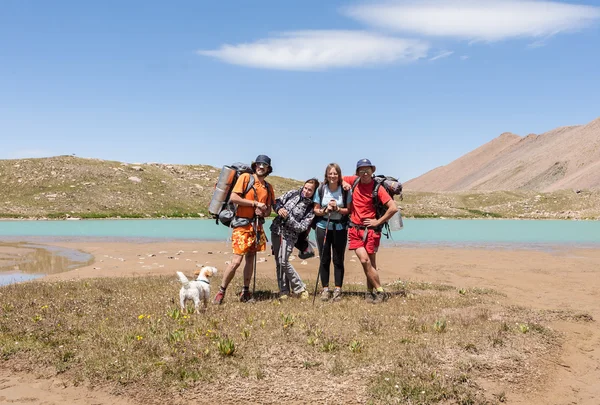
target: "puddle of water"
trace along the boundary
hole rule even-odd
[[[43,245],[34,243],[20,242],[8,243],[0,242],[0,285],[5,285],[29,280],[41,277],[48,274],[53,274],[67,271],[88,265],[93,262],[93,256],[87,253],[77,250],[47,245]]]
[[[18,283],[31,280],[45,276],[42,274],[34,274],[12,273],[0,273],[0,286],[4,286],[6,285]]]

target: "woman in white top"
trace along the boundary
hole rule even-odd
[[[326,168],[324,181],[314,194],[314,211],[318,221],[316,225],[316,238],[320,256],[320,263],[319,272],[323,289],[321,296],[322,301],[332,300],[337,301],[341,300],[344,274],[344,258],[347,242],[348,205],[351,201],[351,191],[343,190],[342,184],[343,180],[340,165],[331,162]],[[329,288],[330,265],[333,258],[335,287],[333,294]]]

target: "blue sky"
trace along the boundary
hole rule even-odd
[[[346,174],[353,171],[356,160],[368,156],[381,172],[405,181],[451,161],[507,131],[522,135],[542,133],[558,126],[584,124],[600,116],[600,5],[597,1],[559,2],[496,0],[353,1],[275,0],[235,1],[106,1],[100,2],[3,0],[0,4],[0,159],[70,154],[118,161],[221,165],[237,161],[251,161],[258,153],[270,155],[277,175],[301,179],[323,175],[326,164],[338,161]]]

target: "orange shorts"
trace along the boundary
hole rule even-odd
[[[364,229],[358,229],[353,227],[349,227],[348,232],[349,250],[355,250],[363,246],[368,254],[373,254],[377,252],[380,244],[381,234],[380,232],[376,232],[371,229],[366,230]],[[364,232],[368,232],[365,240],[363,240]]]
[[[251,252],[255,252],[264,251],[266,248],[266,236],[261,224],[258,228],[259,237],[258,246],[256,246],[256,239],[252,224],[250,224],[242,227],[234,228],[232,234],[232,249],[234,254],[239,255],[244,255]]]

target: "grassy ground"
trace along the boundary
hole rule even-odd
[[[446,286],[398,281],[386,287],[394,296],[380,306],[365,303],[362,286],[350,286],[343,302],[332,304],[294,299],[281,302],[270,296],[275,287],[271,280],[257,280],[258,302],[254,304],[237,303],[234,294],[239,285],[232,285],[225,304],[200,313],[180,312],[177,301],[180,284],[173,276],[121,279],[95,279],[73,282],[31,282],[0,288],[0,353],[4,367],[47,375],[59,374],[73,384],[110,387],[114,393],[126,395],[146,403],[203,400],[214,403],[229,403],[261,393],[260,403],[279,403],[283,401],[321,402],[326,398],[330,403],[421,404],[437,403],[492,404],[504,402],[520,388],[544,379],[544,358],[554,356],[560,348],[561,336],[544,325],[555,316],[502,304],[503,296],[493,291],[479,289],[457,290]]]
[[[109,218],[206,217],[208,206],[221,169],[205,165],[174,165],[154,163],[132,164],[94,159],[86,159],[70,156],[60,156],[49,158],[9,160],[0,160],[0,218],[52,218],[63,219],[67,217],[92,218]],[[584,190],[578,193],[571,189],[552,193],[539,193],[531,191],[504,191],[473,193],[429,193],[405,191],[405,200],[399,203],[405,217],[424,218],[487,218],[600,219],[600,191]],[[301,185],[303,181],[270,176],[268,180],[272,183],[277,195]],[[315,174],[320,178],[322,173],[318,169]]]

